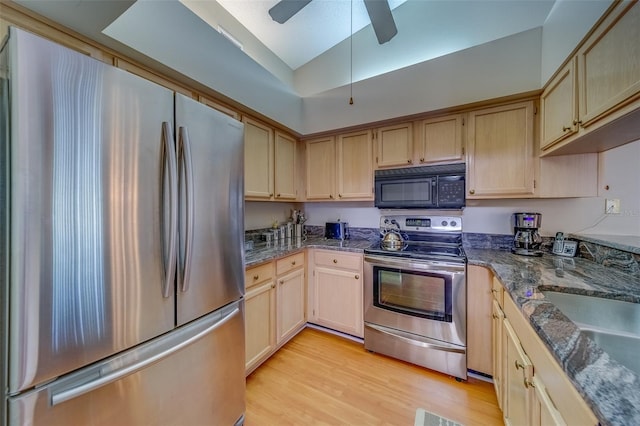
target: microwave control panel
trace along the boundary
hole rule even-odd
[[[439,177],[438,182],[438,205],[443,207],[455,205],[464,205],[465,201],[465,180],[458,176],[454,176],[450,177]]]

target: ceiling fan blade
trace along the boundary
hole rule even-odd
[[[268,12],[272,19],[280,24],[284,23],[297,13],[308,4],[312,0],[282,0],[271,8]]]
[[[393,38],[397,33],[397,29],[387,0],[364,0],[365,5],[368,13],[379,44],[384,44]]]

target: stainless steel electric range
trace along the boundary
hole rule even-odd
[[[380,217],[380,243],[365,250],[364,279],[364,316],[365,324],[364,341],[366,349],[449,374],[459,379],[467,379],[466,354],[466,259],[462,245],[462,218],[455,216],[423,216],[394,215]]]

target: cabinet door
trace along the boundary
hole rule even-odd
[[[373,200],[373,152],[371,131],[367,130],[348,134],[339,135],[337,141],[337,169],[338,199],[343,200]]]
[[[434,118],[423,120],[420,124],[420,140],[419,163],[438,163],[463,161],[463,118],[461,114],[447,116]]]
[[[508,320],[508,319],[503,320],[504,340],[506,355],[505,375],[504,379],[505,393],[505,399],[506,403],[503,409],[505,420],[505,424],[515,426],[524,425],[528,425],[530,420],[529,412],[531,393],[528,383],[531,382],[533,366],[522,348],[519,340]]]
[[[276,286],[274,280],[270,280],[265,283],[254,287],[247,292],[245,298],[245,368],[248,373],[275,349],[276,341],[275,331],[276,329],[276,298],[275,290]]]
[[[247,117],[242,117],[245,124],[245,197],[252,199],[259,199],[268,200],[272,198],[274,193],[274,141],[273,130],[264,124],[251,119]]]
[[[491,314],[493,297],[491,292],[492,280],[492,273],[486,268],[478,266],[469,265],[467,269],[467,318],[470,320],[466,323],[468,328],[467,335],[467,367],[472,370],[486,374],[491,374],[493,365],[492,356],[491,336],[492,328]]]
[[[574,58],[560,71],[547,87],[541,96],[541,111],[542,115],[541,132],[541,149],[547,148],[559,141],[573,134],[577,131],[578,108],[578,100],[576,68],[576,59]]]
[[[534,390],[532,397],[531,426],[549,426],[553,425],[558,426],[565,426],[566,424],[561,414],[557,409],[547,392],[543,382],[536,376],[534,376],[531,385]]]
[[[532,101],[528,101],[469,112],[467,136],[469,150],[467,164],[468,198],[507,198],[533,195],[534,189],[534,127],[533,114],[534,106]]]
[[[406,123],[402,124],[383,127],[377,130],[377,144],[376,164],[378,168],[406,166],[413,164],[413,127],[412,123]]]
[[[296,200],[296,140],[280,132],[275,132],[275,199]]]
[[[586,41],[578,52],[578,63],[580,95],[580,125],[585,128],[604,117],[618,107],[622,107],[633,99],[640,99],[640,29],[640,5],[636,2],[623,2],[606,18],[598,28]]]
[[[329,200],[334,199],[335,183],[335,163],[336,159],[335,146],[335,139],[332,137],[306,141],[306,200]]]
[[[505,354],[503,340],[503,326],[504,314],[497,300],[493,299],[492,302],[492,334],[491,338],[493,359],[492,371],[494,386],[499,406],[504,412],[505,408],[503,389],[503,379],[504,375],[503,371]]]
[[[316,267],[314,273],[312,318],[317,324],[363,338],[363,291],[361,273],[321,267]]]
[[[277,294],[277,338],[276,340],[278,344],[285,340],[296,332],[305,322],[305,288],[304,269],[301,268],[279,278],[278,277]]]

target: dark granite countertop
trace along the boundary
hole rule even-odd
[[[621,425],[640,424],[640,378],[638,374],[615,361],[585,334],[554,305],[546,301],[541,291],[549,290],[622,300],[640,303],[640,280],[637,276],[629,275],[581,258],[561,258],[546,254],[541,257],[528,257],[513,255],[508,251],[465,248],[469,264],[490,267],[503,284],[509,297],[514,300],[539,336],[562,367],[569,378],[603,425]]]
[[[310,237],[303,240],[293,240],[291,244],[286,244],[268,245],[264,243],[255,244],[253,249],[245,252],[245,263],[246,267],[251,267],[289,255],[307,248],[320,248],[361,253],[372,244],[370,240],[362,239],[336,240],[326,239],[323,237]]]

